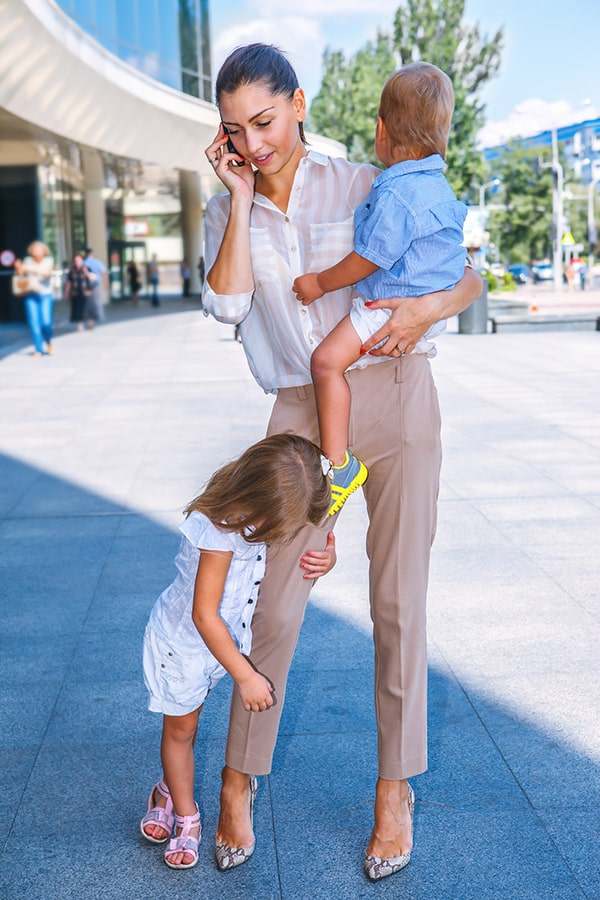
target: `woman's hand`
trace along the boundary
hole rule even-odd
[[[205,152],[208,161],[215,173],[227,188],[233,196],[246,197],[252,202],[254,194],[254,174],[249,163],[245,162],[244,166],[234,166],[232,162],[241,160],[240,154],[228,152],[227,145],[228,137],[221,122],[216,136]]]
[[[309,550],[302,556],[300,563],[300,567],[305,570],[302,578],[309,579],[315,579],[328,573],[334,566],[337,560],[335,548],[335,537],[333,532],[329,532],[327,536],[327,540],[325,549],[321,551]]]
[[[295,279],[292,289],[296,296],[297,300],[301,302],[303,306],[307,306],[324,295],[324,293],[319,284],[318,273],[308,273]]]
[[[268,679],[260,673],[249,667],[250,671],[250,675],[237,683],[238,688],[245,711],[258,712],[263,711],[272,706],[274,701],[272,695],[274,688]]]
[[[424,295],[420,297],[383,299],[365,303],[371,309],[389,308],[393,310],[389,320],[362,345],[360,354],[369,353],[375,356],[389,356],[393,358],[412,352],[418,342],[434,323],[449,318],[463,311],[480,295],[482,287],[482,278],[470,268],[466,268],[462,278],[453,289]],[[382,347],[371,349],[383,341]]]
[[[24,274],[24,267],[22,259],[15,259],[13,266],[15,274],[20,276]]]

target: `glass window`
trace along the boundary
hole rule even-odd
[[[73,14],[76,19],[87,26],[93,25],[94,21],[93,8],[92,0],[74,0],[73,7]]]
[[[160,27],[160,58],[163,63],[180,68],[180,49],[179,42],[178,9],[177,0],[157,0],[157,6],[159,15]]]
[[[144,54],[151,53],[157,53],[158,49],[158,33],[162,28],[162,23],[160,23],[160,28],[157,18],[157,12],[154,0],[144,0],[138,3],[138,25],[139,31],[140,47]]]
[[[137,46],[138,42],[136,15],[136,11],[134,5],[134,0],[120,0],[116,5],[116,11],[117,39],[119,43],[131,47]],[[125,59],[122,49],[118,54]]]
[[[96,28],[104,44],[107,37],[111,38],[115,37],[117,28],[116,21],[116,12],[115,8],[117,0],[102,0],[96,3]]]

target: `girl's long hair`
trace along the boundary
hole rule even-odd
[[[218,527],[241,534],[249,542],[281,543],[289,540],[306,524],[319,525],[327,514],[331,501],[330,479],[323,474],[321,450],[309,440],[294,434],[275,434],[251,446],[236,460],[227,464],[213,474],[203,491],[187,505],[184,511],[187,516],[194,511],[202,512]]]

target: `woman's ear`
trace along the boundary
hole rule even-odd
[[[302,88],[297,88],[294,92],[292,99],[292,101],[298,122],[304,122],[307,114],[305,93]]]

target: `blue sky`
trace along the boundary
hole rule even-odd
[[[466,0],[465,19],[477,23],[484,35],[491,37],[499,27],[504,27],[505,42],[500,73],[482,95],[487,107],[487,126],[480,138],[487,144],[496,143],[511,135],[533,133],[548,127],[600,116],[600,0],[543,0],[539,4],[523,0]],[[257,40],[275,43],[287,52],[310,101],[320,85],[322,51],[327,46],[353,53],[375,35],[377,29],[390,30],[399,0],[299,0],[296,13],[284,0],[212,0],[210,7],[215,72],[229,51],[237,45]]]

